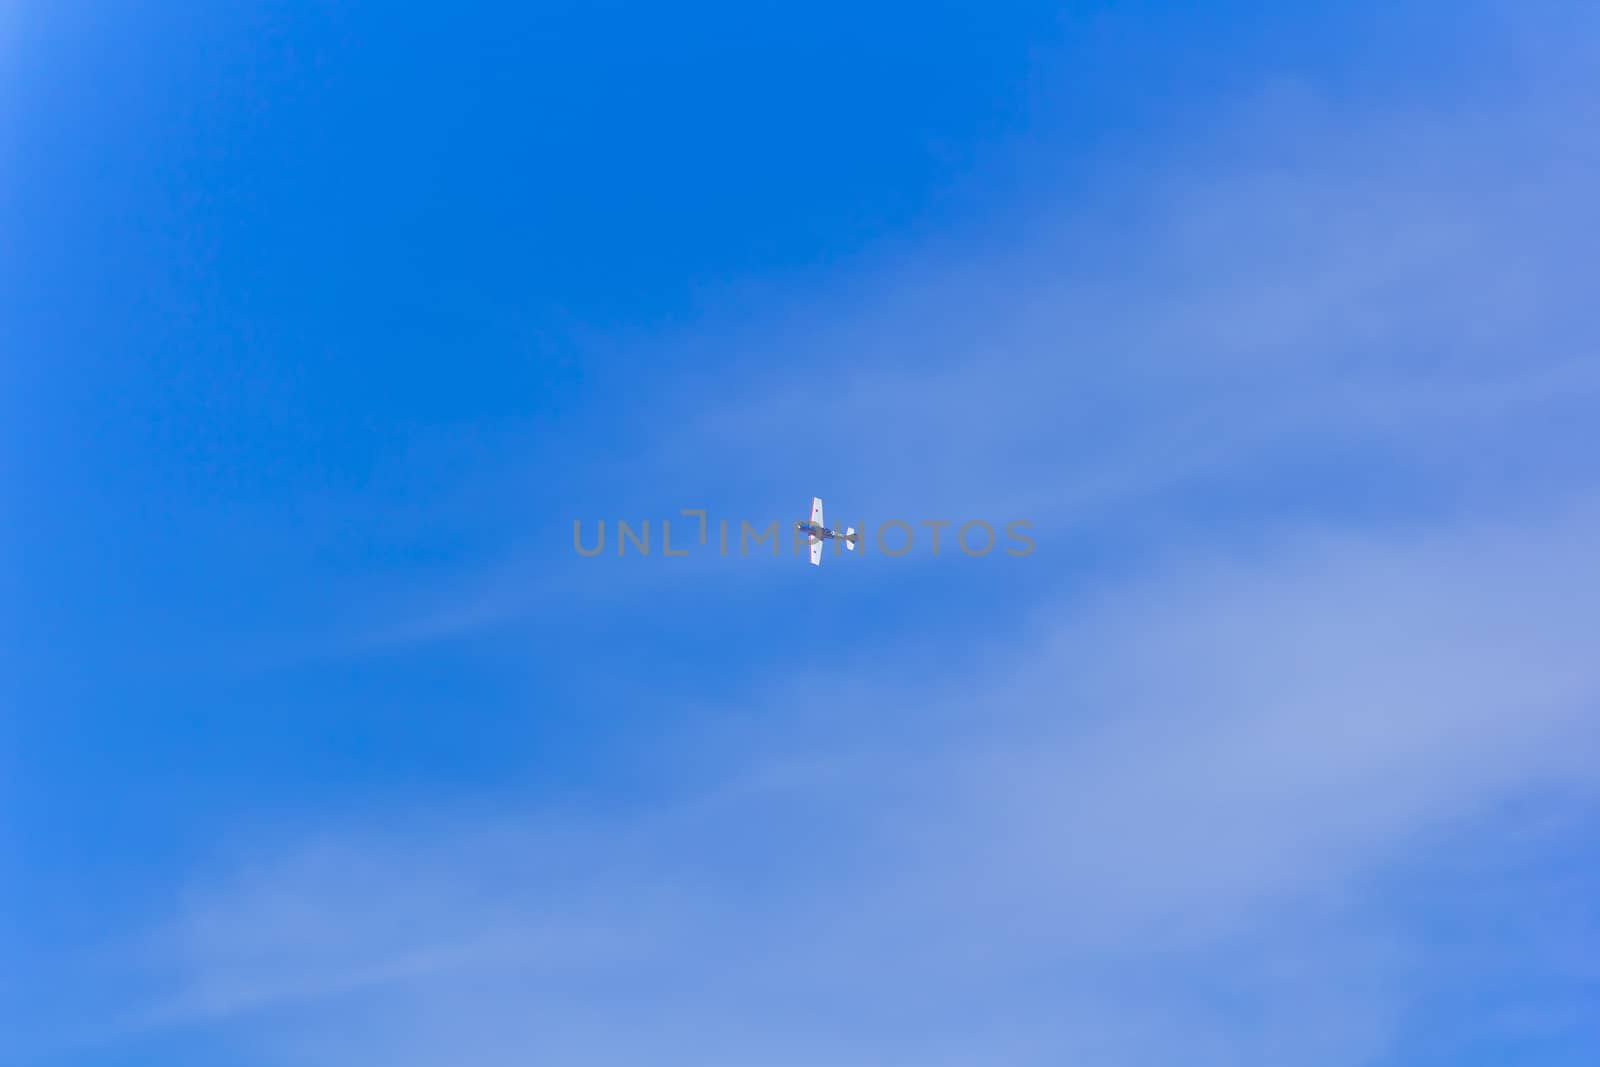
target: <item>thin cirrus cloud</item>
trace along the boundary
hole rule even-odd
[[[1349,1062],[1386,1051],[1407,1011],[1450,992],[1452,949],[1415,932],[1413,906],[1382,891],[1394,871],[1440,886],[1431,919],[1456,916],[1463,897],[1515,874],[1503,861],[1517,803],[1593,810],[1600,782],[1592,763],[1600,672],[1589,653],[1599,589],[1587,553],[1600,520],[1592,504],[1468,529],[1368,536],[1309,531],[1263,559],[1186,557],[1036,624],[1041,637],[978,675],[910,690],[900,676],[800,680],[860,699],[818,714],[781,682],[755,700],[805,724],[668,802],[597,820],[535,812],[426,821],[409,832],[358,826],[200,878],[193,902],[155,942],[176,986],[148,1022],[234,1026],[295,1062],[433,1062],[450,1051],[488,1066],[546,1054],[588,1062],[786,1062],[824,1053],[841,1063],[974,1062],[994,1053],[1023,1064],[1096,1051],[1112,1063],[1231,1062],[1278,1048],[1298,1063]],[[1575,909],[1560,939],[1549,938],[1550,915],[1499,915],[1478,975],[1531,968],[1529,930],[1544,934],[1544,977],[1583,979],[1571,941],[1600,935]],[[1192,987],[1197,975],[1252,1007],[1240,1018],[1212,1011]],[[1540,829],[1545,847],[1575,847],[1560,822]]]

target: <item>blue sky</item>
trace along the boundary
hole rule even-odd
[[[1600,736],[1597,404],[1595,15],[1579,4],[1401,3],[1366,12],[1246,2],[832,6],[551,4],[365,10],[301,3],[51,5],[0,3],[0,370],[5,520],[0,532],[0,1064],[90,1065],[964,1064],[1580,1065],[1600,1052]],[[572,523],[667,521],[686,544],[696,507],[738,526],[796,519],[817,492],[834,524],[916,526],[906,557],[868,550],[811,568],[789,555],[577,556]],[[1030,555],[931,553],[930,521],[1030,522]]]

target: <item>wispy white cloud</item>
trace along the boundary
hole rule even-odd
[[[1048,533],[1114,531],[1141,516],[1216,494],[1215,515],[1240,513],[1239,485],[1333,477],[1430,508],[1488,504],[1507,495],[1531,498],[1600,476],[1584,435],[1600,385],[1593,354],[1600,332],[1588,308],[1586,233],[1599,221],[1590,192],[1600,161],[1568,132],[1590,107],[1574,83],[1572,52],[1543,43],[1545,63],[1483,98],[1343,111],[1309,84],[1281,83],[1244,98],[1208,134],[1054,194],[1042,188],[1029,232],[993,242],[924,242],[846,266],[843,280],[760,297],[758,314],[740,289],[721,294],[740,314],[698,322],[680,336],[652,338],[655,349],[715,356],[654,402],[634,469],[606,479],[612,516],[673,517],[678,507],[720,504],[733,519],[766,520],[814,490],[859,519],[1026,518]],[[571,558],[569,515],[525,517],[542,531],[538,548],[434,596],[397,622],[388,608],[372,639],[380,647],[460,634],[538,612],[552,571]],[[623,586],[699,579],[695,561],[602,576]],[[595,586],[593,568],[572,579]]]
[[[651,796],[634,812],[597,819],[528,810],[335,832],[332,843],[256,857],[245,868],[207,875],[158,948],[176,986],[149,1021],[238,1025],[284,1062],[511,1063],[542,1055],[583,1062],[798,1062],[819,1054],[838,1062],[1053,1062],[1074,1053],[1113,1063],[1227,1063],[1278,1053],[1297,1063],[1356,1062],[1385,1050],[1409,1008],[1430,995],[1432,943],[1381,890],[1396,871],[1441,885],[1434,916],[1460,916],[1449,896],[1508,875],[1495,861],[1512,803],[1537,813],[1600,801],[1594,752],[1600,669],[1590,652],[1600,583],[1588,561],[1600,514],[1583,505],[1521,522],[1375,536],[1312,530],[1260,558],[1221,553],[1174,560],[1143,581],[1107,585],[1079,606],[1038,621],[1035,639],[976,676],[909,686],[891,663],[876,678],[799,679],[798,691],[857,694],[824,710],[780,683],[750,712],[775,725],[768,746],[724,745],[709,793]],[[1504,927],[1474,932],[1507,953],[1533,920],[1501,916]],[[1597,934],[1574,914],[1563,943]],[[1576,963],[1548,943],[1550,969]]]

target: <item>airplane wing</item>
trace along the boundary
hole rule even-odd
[[[811,541],[809,548],[810,554],[810,563],[815,566],[820,564],[823,548],[822,542],[815,539]]]
[[[814,497],[811,506],[810,521],[818,526],[822,526],[824,522],[823,517],[823,505],[820,497]]]

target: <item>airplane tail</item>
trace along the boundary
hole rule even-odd
[[[845,543],[847,550],[853,551],[856,550],[859,536],[856,532],[854,527],[847,527],[845,533]]]

